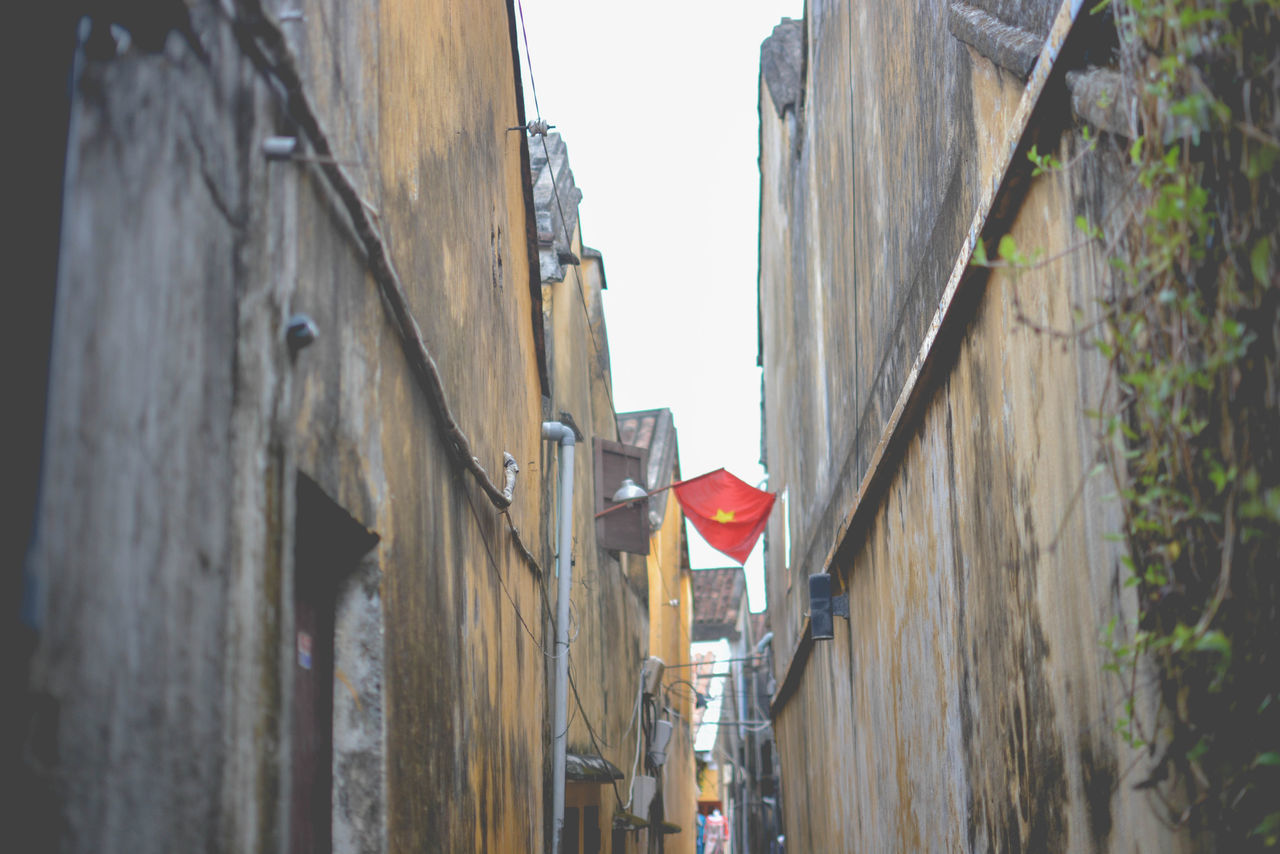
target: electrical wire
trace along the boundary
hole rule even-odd
[[[665,664],[665,669],[693,667],[697,667],[707,663],[716,664],[738,662],[757,662],[763,658],[763,654],[759,654],[743,657],[713,658],[708,661],[669,664]]]
[[[539,137],[546,159],[556,205],[560,215],[561,230],[565,238],[567,251],[573,252],[573,239],[569,233],[567,220],[558,190],[558,182],[551,156],[546,141],[546,125],[541,114],[528,39],[527,27],[524,16],[522,2],[516,0],[525,50],[525,57],[535,109],[535,113],[539,129],[534,135]],[[602,359],[602,350],[596,338],[594,327],[591,322],[591,314],[582,284],[581,277],[576,269],[571,273],[584,310],[591,342],[598,365]],[[605,383],[605,390],[612,409],[616,411],[612,394],[611,384]]]
[[[541,119],[541,114],[537,94],[536,83],[534,78],[527,35],[527,28],[525,23],[522,2],[521,0],[517,0],[517,5],[525,48],[525,57],[530,76],[530,80],[535,108],[535,112],[538,118]]]
[[[469,492],[464,485],[459,484],[464,495],[468,506],[477,524],[481,539],[489,565],[492,569],[500,587],[511,605],[517,619],[524,630],[533,641],[539,650],[548,658],[557,659],[562,653],[549,653],[529,627],[512,595],[504,582],[490,543],[486,535],[477,509]],[[540,597],[543,602],[545,608],[545,597]],[[455,474],[455,484],[459,483]]]
[[[569,680],[578,710],[587,729],[590,737],[601,759],[604,760],[604,752],[601,747],[599,740],[582,705],[572,673],[572,659],[570,659]],[[616,782],[610,774],[610,781],[619,810],[624,810]]]
[[[628,725],[627,732],[629,733],[632,727],[641,717],[641,708],[643,700],[644,672],[644,665],[642,662],[638,682],[636,699],[631,720]],[[629,811],[632,805],[635,779],[638,767],[641,741],[640,735],[637,731],[635,756],[634,756],[629,787],[628,799],[625,809]]]

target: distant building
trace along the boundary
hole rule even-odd
[[[732,852],[771,852],[770,843],[782,830],[777,800],[778,780],[772,730],[768,715],[771,688],[770,645],[766,613],[749,613],[744,572],[741,567],[693,570],[694,610],[694,660],[700,662],[694,678],[706,709],[697,719],[695,743],[703,781],[698,796],[698,811],[706,817],[717,810],[726,815]]]

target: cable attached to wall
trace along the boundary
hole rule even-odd
[[[503,580],[500,569],[490,543],[485,533],[480,515],[469,493],[464,487],[463,491],[466,498],[466,502],[477,524],[488,562],[494,573],[499,585],[512,607],[521,626],[537,647],[547,658],[554,659],[558,657],[557,653],[548,652],[526,622],[518,605]],[[540,597],[545,609],[545,597]]]
[[[583,707],[572,674],[572,667],[569,673],[569,681],[579,713],[587,729],[593,745],[602,760],[605,756],[599,740]],[[617,805],[620,811],[625,809],[618,791],[617,783],[610,774],[610,781]]]

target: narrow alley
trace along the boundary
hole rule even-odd
[[[1280,6],[1273,0],[923,0],[895,5],[816,0],[623,6],[573,0],[80,0],[19,10],[15,116],[14,425],[6,462],[17,497],[6,526],[6,668],[13,690],[3,759],[13,851],[99,854],[483,852],[750,854],[793,852],[1261,852],[1280,848],[1280,493]]]

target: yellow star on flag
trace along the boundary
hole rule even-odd
[[[715,515],[712,518],[713,521],[722,523],[734,521],[735,515],[734,511],[727,511],[718,508]]]

